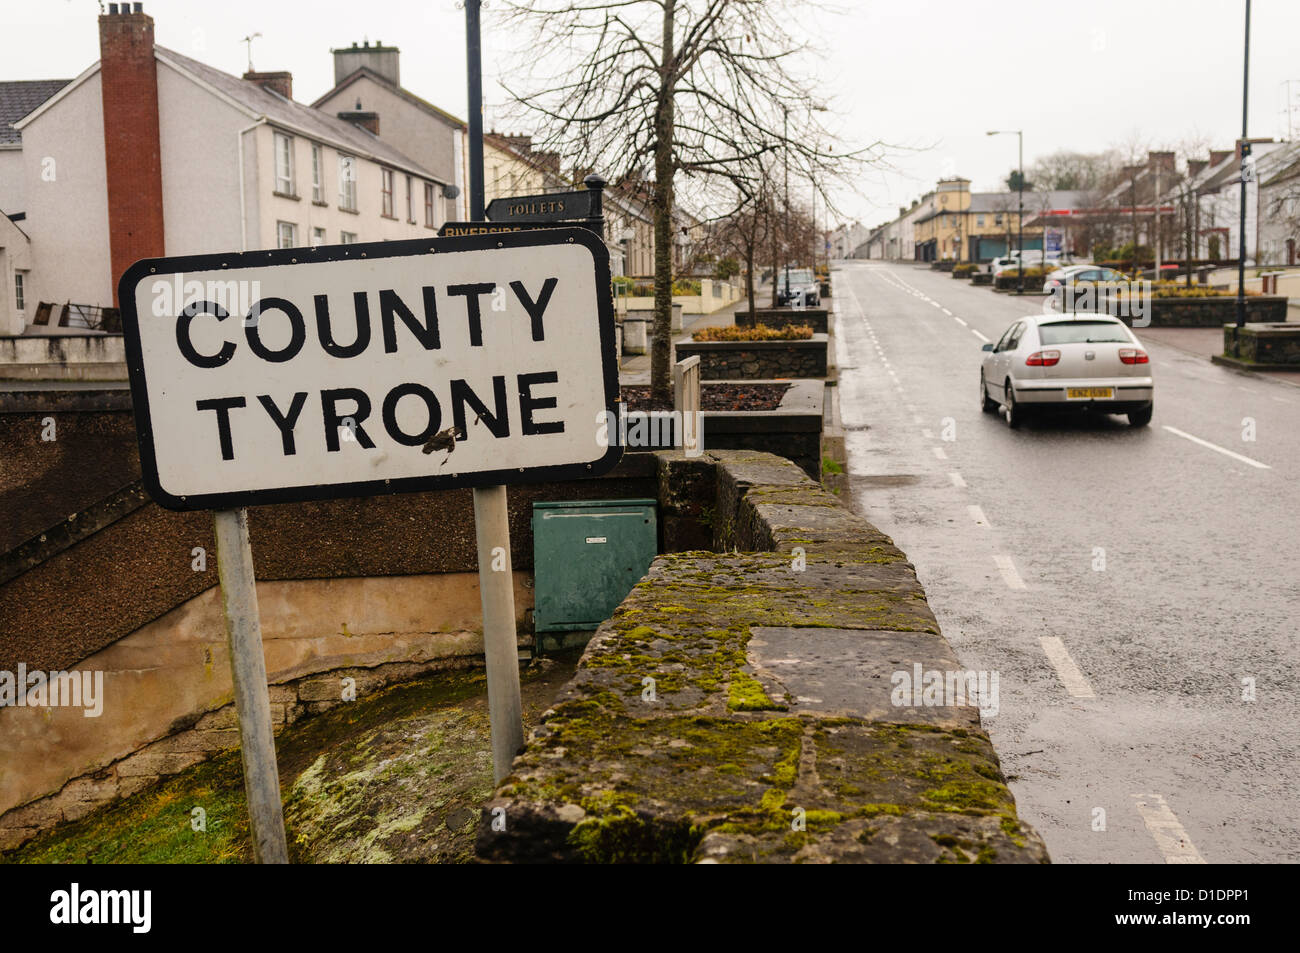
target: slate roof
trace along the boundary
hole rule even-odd
[[[21,133],[10,125],[19,120],[34,110],[69,83],[70,79],[58,79],[54,80],[38,80],[6,81],[0,82],[0,146],[21,143]]]
[[[268,121],[294,127],[309,135],[416,174],[431,181],[446,184],[443,179],[408,157],[381,138],[354,124],[330,115],[320,110],[284,98],[251,81],[244,80],[157,45],[156,52],[252,111],[266,116]]]

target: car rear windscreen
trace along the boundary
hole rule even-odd
[[[1079,343],[1106,343],[1111,342],[1132,343],[1125,326],[1112,321],[1073,320],[1066,322],[1059,322],[1039,324],[1040,341],[1044,346]]]

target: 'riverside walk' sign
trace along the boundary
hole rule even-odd
[[[603,473],[617,464],[620,450],[597,439],[601,412],[617,413],[618,383],[607,249],[586,229],[564,228],[440,239],[293,249],[140,261],[122,276],[119,292],[145,485],[156,502],[173,509],[233,508],[246,505],[464,486],[484,486]]]

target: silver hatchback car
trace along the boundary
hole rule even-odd
[[[1152,418],[1154,386],[1149,357],[1132,331],[1118,319],[1098,313],[1034,314],[1014,322],[996,343],[985,343],[980,382],[982,410],[989,413],[1001,410],[1012,428],[1019,427],[1027,413],[1046,410],[1085,411],[1127,415],[1130,426],[1146,426]]]

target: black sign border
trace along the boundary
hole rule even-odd
[[[178,511],[220,510],[251,506],[376,496],[400,493],[570,480],[603,475],[617,466],[624,449],[613,442],[601,457],[592,462],[369,481],[176,496],[162,488],[158,475],[135,294],[138,283],[182,272],[220,271],[228,269],[413,256],[434,253],[579,244],[593,252],[606,410],[616,416],[620,391],[608,249],[600,237],[580,226],[560,229],[540,229],[485,235],[374,242],[146,259],[137,261],[124,272],[118,284],[128,374],[139,447],[143,485],[152,499],[166,509]]]

